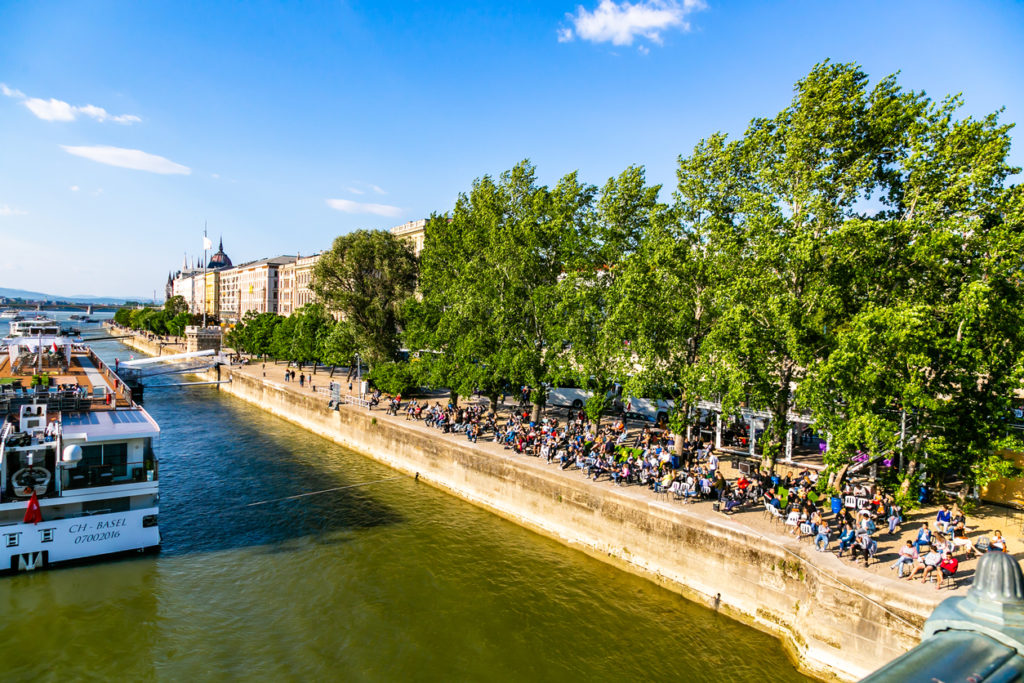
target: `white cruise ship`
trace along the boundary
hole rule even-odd
[[[151,416],[133,401],[129,387],[89,349],[63,334],[57,322],[36,320],[12,327],[11,335],[0,341],[0,413],[5,417],[0,432],[0,570],[25,571],[97,556],[158,547],[160,543],[158,520],[158,465],[153,446],[160,429]]]

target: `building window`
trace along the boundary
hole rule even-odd
[[[51,529],[44,529],[40,530],[41,542],[52,542],[54,529],[50,528]]]
[[[15,547],[19,545],[19,541],[20,533],[7,533],[6,536],[6,548]]]

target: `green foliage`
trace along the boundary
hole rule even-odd
[[[187,301],[181,295],[171,297],[165,301],[163,309],[167,312],[169,317],[173,318],[182,313],[187,313],[189,309]]]
[[[295,323],[292,333],[290,353],[290,359],[301,362],[308,362],[320,360],[324,340],[328,337],[334,326],[334,321],[328,313],[322,304],[312,303],[304,306],[293,314]]]
[[[186,311],[178,312],[172,319],[166,321],[166,326],[168,334],[179,337],[184,336],[186,327],[197,324],[195,316]]]
[[[416,376],[409,363],[401,362],[383,362],[373,366],[367,377],[372,384],[387,394],[396,394],[409,395],[416,388]]]
[[[817,432],[831,435],[825,459],[833,473],[864,455],[892,461],[882,471],[909,507],[919,478],[933,484],[953,476],[973,486],[1019,473],[999,452],[1024,447],[1012,423],[1015,397],[1024,384],[1024,188],[1010,184],[1019,170],[1009,163],[1010,127],[994,115],[961,118],[959,97],[937,101],[901,87],[893,75],[873,84],[858,65],[823,62],[797,83],[791,103],[775,116],[754,119],[739,138],[714,133],[680,158],[671,206],[659,202],[660,187],[647,185],[642,167],[630,167],[599,189],[568,174],[553,187],[538,184],[535,168],[526,160],[498,177],[479,177],[448,213],[430,216],[419,281],[422,300],[408,296],[378,297],[389,316],[376,318],[383,349],[392,349],[398,319],[408,348],[427,352],[415,368],[419,382],[465,394],[530,384],[537,404],[545,402],[545,387],[572,380],[594,392],[587,413],[596,418],[606,407],[606,391],[615,381],[624,383],[624,397],[672,397],[671,428],[683,433],[700,399],[721,400],[727,412],[746,406],[771,412],[760,444],[769,462],[781,456],[794,413],[812,414]],[[338,243],[320,287],[336,301],[346,301],[351,259]],[[362,321],[333,341],[339,357],[370,343]],[[388,263],[369,248],[364,263]]]
[[[554,314],[561,295],[559,281],[578,242],[594,190],[579,183],[574,173],[564,177],[554,188],[538,185],[534,167],[525,161],[495,179],[487,175],[475,181],[469,193],[460,195],[450,215],[434,216],[428,221],[420,277],[422,302],[407,309],[412,314],[406,339],[410,348],[435,350],[440,356],[429,361],[432,384],[441,383],[465,395],[477,387],[490,395],[506,386],[530,385],[537,391],[536,402],[544,403],[543,386],[565,367],[560,357],[564,345],[563,320]]]
[[[294,314],[281,320],[273,329],[270,340],[270,352],[272,356],[279,359],[292,361],[297,359],[293,357],[292,346],[297,320]]]
[[[321,342],[320,356],[324,363],[332,366],[351,365],[358,350],[355,334],[350,323],[344,319],[334,323]]]
[[[321,255],[314,269],[312,287],[319,300],[343,315],[363,357],[373,363],[394,360],[399,347],[400,314],[406,301],[412,296],[416,286],[417,260],[409,244],[388,232],[360,230],[336,238],[331,249]]]
[[[260,313],[250,310],[243,317],[226,336],[226,344],[234,349],[260,356],[274,354],[273,342],[275,329],[284,318],[274,313]]]
[[[186,312],[172,315],[173,308],[165,307],[161,309],[148,307],[140,308],[121,307],[114,315],[115,322],[131,329],[150,332],[160,335],[174,334],[182,335],[186,324],[191,324],[192,317]]]

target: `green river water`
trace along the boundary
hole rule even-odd
[[[160,424],[161,526],[164,541],[161,553],[0,578],[0,664],[6,680],[199,680],[248,678],[261,680],[470,681],[660,680],[669,681],[805,681],[786,657],[778,640],[407,477],[334,492],[255,506],[246,504],[312,491],[397,477],[394,471],[209,388],[148,390],[146,406]],[[103,356],[125,358],[129,352],[109,341],[96,345]]]

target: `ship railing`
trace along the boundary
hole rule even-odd
[[[119,397],[126,402],[128,406],[134,406],[131,390],[120,376],[108,365],[100,359],[92,349],[87,347],[88,356],[95,366],[107,380],[114,391],[115,399]]]
[[[48,410],[66,412],[84,412],[93,410],[110,409],[116,407],[133,407],[134,405],[122,401],[107,403],[106,396],[100,396],[82,395],[75,392],[66,391],[53,394],[49,393],[34,393],[21,396],[13,396],[7,395],[0,398],[0,413],[4,413],[21,406],[38,404],[47,406]]]

